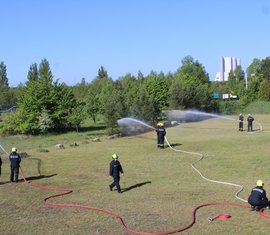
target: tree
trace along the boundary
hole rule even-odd
[[[102,65],[98,71],[98,78],[108,78],[108,74],[104,67]]]
[[[78,124],[77,119],[73,122],[68,118],[73,115],[73,112],[77,112],[76,108],[78,104],[73,93],[71,88],[64,84],[65,83],[60,84],[57,82],[55,82],[53,87],[52,94],[52,98],[50,103],[48,103],[53,105],[48,109],[53,121],[53,127],[55,130],[68,128]]]
[[[117,120],[122,117],[123,113],[123,103],[122,101],[120,92],[114,87],[112,87],[110,91],[110,96],[107,96],[106,99],[104,113],[105,120],[108,132],[108,134],[113,134],[118,127],[117,124]]]
[[[144,76],[142,72],[140,71],[142,70],[139,70],[137,75],[137,79],[140,81],[143,81],[144,80]]]
[[[262,75],[263,79],[269,80],[270,82],[270,57],[267,57],[261,61],[261,66],[258,70],[258,73]]]
[[[151,72],[144,80],[143,83],[148,94],[154,98],[160,110],[168,108],[169,88],[171,84],[170,85],[170,80],[166,79],[165,75],[163,73],[157,74],[156,72],[152,71]]]
[[[6,130],[13,133],[22,133],[37,134],[69,127],[73,124],[68,118],[72,113],[77,105],[76,101],[71,89],[64,84],[59,84],[58,81],[54,82],[52,73],[50,69],[49,62],[45,59],[39,64],[38,79],[29,79],[24,88],[22,94],[19,98],[19,106],[14,115],[11,115],[7,120],[7,125]],[[35,66],[30,68],[30,75]]]
[[[82,122],[85,118],[86,117],[85,112],[85,104],[83,103],[77,102],[76,106],[71,108],[71,113],[68,117],[67,120],[70,126],[75,127],[77,132],[79,131],[79,128]]]
[[[245,75],[243,70],[242,69],[241,65],[238,65],[235,70],[234,72],[236,81],[239,82],[245,80]]]
[[[263,79],[261,75],[257,75],[253,76],[249,83],[249,84],[244,96],[246,97],[244,99],[246,104],[258,99],[258,93],[260,89],[260,83],[261,83]]]
[[[73,93],[78,101],[79,100],[86,102],[86,98],[88,94],[89,86],[90,88],[89,84],[86,83],[85,78],[82,78],[80,83],[79,83],[72,87],[72,89]]]
[[[44,134],[48,132],[52,127],[53,126],[53,122],[47,110],[43,109],[38,119],[38,121],[39,131]]]
[[[246,70],[247,78],[248,80],[253,76],[260,70],[261,66],[261,61],[259,59],[255,58],[254,58],[251,64],[250,64]]]
[[[137,95],[138,95],[138,91],[140,86],[140,81],[138,81],[135,77],[130,74],[126,74],[125,76],[121,77],[120,78],[118,81],[116,81],[118,89],[121,93],[121,95],[123,102],[124,108],[123,112],[125,116],[127,116],[131,114],[131,108]]]
[[[35,63],[31,65],[29,70],[28,73],[27,77],[28,81],[28,82],[35,81],[39,79],[39,74],[38,67],[36,63]]]
[[[7,75],[7,71],[6,66],[3,61],[2,63],[1,61],[0,66],[0,89],[8,89],[9,87],[9,86]]]
[[[184,86],[183,82],[179,80],[175,80],[173,84],[170,89],[170,108],[173,109],[183,109],[185,108],[183,102],[184,104],[183,98],[183,94]]]
[[[228,85],[229,93],[234,93],[236,89],[237,82],[235,74],[235,72],[231,70],[229,73],[227,85]]]
[[[205,106],[202,103],[203,100],[208,102],[211,97],[209,90],[209,77],[204,68],[199,62],[194,60],[191,56],[185,56],[182,61],[182,65],[177,71],[176,75],[176,79],[174,80],[170,90],[170,108],[178,108],[187,109],[194,108],[201,109]],[[202,86],[207,91],[202,93]]]
[[[202,64],[201,65],[198,61],[194,61],[194,60],[191,56],[187,56],[182,59],[182,65],[177,71],[177,72],[176,76],[180,79],[185,80],[189,80],[197,84],[200,83],[209,83],[209,76],[206,72],[205,69]]]
[[[87,113],[91,116],[95,123],[97,114],[104,114],[105,110],[106,98],[110,93],[110,89],[113,85],[113,83],[112,79],[108,77],[107,71],[101,65],[101,67],[98,71],[98,75],[91,83],[88,91],[86,107]]]
[[[86,111],[90,116],[93,120],[95,124],[96,122],[96,117],[99,111],[99,103],[97,90],[96,90],[94,85],[90,85],[90,86],[87,97],[86,106]]]
[[[265,78],[260,84],[258,94],[258,98],[261,100],[270,101],[270,82],[269,80],[265,80]]]
[[[138,92],[138,94],[135,98],[134,102],[131,108],[131,115],[135,117],[143,120],[152,124],[155,124],[161,114],[161,110],[159,109],[156,101],[153,96],[152,96],[148,94],[143,86],[141,86]]]
[[[12,98],[9,92],[9,85],[7,75],[7,71],[6,66],[3,61],[2,63],[1,61],[0,66],[0,109],[2,105],[6,105],[6,104],[10,103],[10,99]]]

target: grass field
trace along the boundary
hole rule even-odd
[[[74,193],[49,200],[56,203],[69,203],[96,207],[111,211],[121,216],[129,228],[148,233],[171,231],[191,224],[193,210],[200,205],[213,202],[232,202],[247,205],[233,196],[239,188],[209,182],[203,179],[192,169],[191,165],[199,156],[173,151],[169,148],[161,149],[156,148],[156,135],[154,131],[138,136],[109,139],[105,136],[101,136],[99,132],[85,133],[40,137],[29,137],[21,136],[1,138],[1,145],[9,151],[12,146],[16,146],[19,152],[27,152],[30,156],[22,159],[21,166],[26,176],[33,183],[48,187],[58,187],[72,189]],[[183,123],[175,127],[167,128],[167,138],[170,144],[176,149],[204,154],[204,159],[195,165],[206,178],[243,185],[244,189],[239,196],[245,200],[258,179],[264,180],[266,191],[270,193],[270,160],[269,156],[270,148],[270,115],[255,115],[254,133],[238,132],[238,122],[220,118],[191,123]],[[18,183],[9,183],[9,163],[6,155],[2,153],[3,162],[0,183],[0,234],[50,235],[74,234],[107,235],[128,234],[117,221],[114,217],[104,213],[84,209],[48,206],[43,203],[44,198],[60,192],[30,187],[22,181]],[[269,220],[246,208],[225,205],[205,207],[198,210],[195,225],[180,234],[270,234]],[[121,178],[121,185],[124,192],[120,195],[116,191],[110,192],[108,186],[111,182],[108,176],[108,168],[112,153],[118,153],[125,173]],[[216,220],[210,223],[207,218],[225,213],[230,214],[231,218],[227,220]],[[65,149],[57,149],[53,146],[58,143],[65,144]],[[96,136],[100,137],[101,142],[92,142],[91,139]],[[44,148],[49,152],[43,152],[39,150]],[[260,123],[264,131],[260,131]],[[73,148],[75,142],[78,146]]]

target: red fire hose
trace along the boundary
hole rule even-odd
[[[47,187],[36,184],[33,183],[27,180],[23,172],[22,168],[20,168],[20,172],[22,177],[27,185],[45,190],[54,191],[60,191],[61,193],[49,196],[44,199],[44,203],[51,206],[60,207],[66,207],[81,208],[98,211],[104,213],[108,214],[116,218],[118,222],[122,225],[125,230],[130,233],[142,235],[165,235],[178,233],[186,230],[190,228],[195,224],[196,220],[196,213],[200,208],[210,206],[223,206],[221,205],[235,206],[245,208],[249,208],[251,207],[247,204],[239,204],[231,202],[216,202],[204,204],[201,205],[196,207],[193,211],[192,216],[192,222],[188,225],[184,227],[176,229],[176,230],[161,232],[143,232],[128,228],[122,217],[111,211],[95,207],[76,204],[56,203],[49,202],[49,199],[69,194],[73,192],[72,190],[63,188],[57,188]],[[223,215],[219,215],[215,217],[210,221],[212,221],[219,218],[222,219],[226,219],[225,217],[229,218],[232,216],[225,214]],[[263,213],[263,209],[259,212],[263,216],[270,219],[270,214],[269,216]]]

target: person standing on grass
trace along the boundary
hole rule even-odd
[[[242,114],[243,113],[240,113],[239,118],[239,131],[243,131],[243,126],[244,118]]]
[[[256,184],[256,187],[253,188],[250,195],[248,199],[248,203],[252,206],[251,209],[253,210],[257,210],[257,211],[263,208],[269,208],[270,204],[267,197],[266,196],[266,191],[263,189],[264,183],[262,180],[258,180]]]
[[[14,182],[18,183],[19,171],[19,170],[21,159],[20,155],[17,152],[17,148],[13,147],[12,150],[11,154],[9,156],[11,171],[10,177],[10,181],[12,182],[16,181]]]
[[[156,131],[157,135],[157,147],[160,148],[164,148],[164,140],[166,133],[166,129],[165,131],[164,124],[161,122],[160,121],[157,125]]]
[[[109,175],[112,179],[113,177],[113,181],[109,186],[110,192],[116,186],[118,194],[119,193],[121,193],[121,187],[119,183],[120,181],[120,173],[123,174],[124,174],[123,169],[118,159],[119,158],[117,154],[113,154],[112,157],[113,160],[110,162],[109,171]]]
[[[253,130],[253,124],[254,118],[250,115],[252,114],[249,114],[247,119],[248,127],[248,132],[254,131]]]

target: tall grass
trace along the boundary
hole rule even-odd
[[[232,202],[243,204],[233,196],[237,188],[204,181],[190,166],[198,157],[190,154],[173,151],[169,148],[161,149],[156,148],[156,135],[153,131],[143,135],[109,140],[105,136],[99,135],[101,142],[92,142],[90,134],[86,132],[81,134],[72,134],[41,137],[12,137],[1,139],[1,144],[8,149],[14,145],[21,151],[29,153],[30,157],[24,158],[21,165],[26,176],[30,178],[33,183],[50,187],[59,187],[73,189],[73,194],[50,200],[54,202],[88,205],[112,211],[123,217],[129,228],[147,232],[170,231],[191,224],[194,207],[211,202]],[[201,153],[206,157],[195,165],[206,177],[243,185],[245,189],[239,196],[247,198],[257,179],[262,179],[265,183],[265,189],[269,192],[270,172],[269,156],[270,116],[259,115],[255,116],[254,133],[238,132],[238,124],[236,120],[218,119],[211,119],[195,123],[184,123],[178,126],[167,129],[167,139],[176,149]],[[0,186],[0,216],[1,234],[109,234],[127,234],[115,219],[104,213],[82,209],[51,207],[44,204],[43,199],[48,196],[59,192],[47,191],[31,187],[21,182],[17,184],[8,182],[9,176],[9,163],[4,156]],[[212,206],[203,208],[198,211],[195,225],[183,233],[190,234],[270,234],[269,220],[260,216],[257,212],[252,212],[248,209],[228,206]],[[119,194],[115,191],[109,191],[108,186],[112,181],[108,177],[108,168],[112,153],[119,154],[121,163],[124,169],[124,174],[120,182],[124,193]],[[207,218],[222,213],[227,213],[232,216],[228,221],[217,220],[210,223]],[[56,149],[54,145],[60,142],[64,143],[66,149]],[[78,142],[78,147],[70,147],[73,142]],[[39,152],[39,148],[45,148],[49,152]],[[264,131],[260,131],[258,123],[262,125]],[[88,137],[88,143],[83,140]]]

